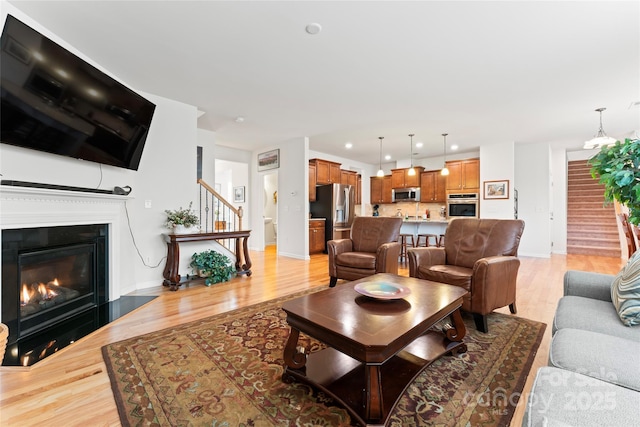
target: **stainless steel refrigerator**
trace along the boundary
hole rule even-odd
[[[326,242],[335,238],[339,238],[348,233],[354,219],[355,189],[350,185],[336,184],[316,186],[316,201],[310,203],[311,218],[325,218],[325,253],[326,251]]]

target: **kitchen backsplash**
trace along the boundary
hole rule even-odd
[[[380,204],[378,211],[380,216],[396,216],[400,210],[404,218],[407,215],[413,219],[417,215],[421,218],[425,214],[427,209],[429,210],[431,219],[440,219],[440,209],[446,204],[434,203],[398,202],[400,203],[386,204]],[[365,216],[372,216],[373,212],[373,205],[369,204],[365,204]],[[360,205],[356,205],[356,212],[360,212]]]

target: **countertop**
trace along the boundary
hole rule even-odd
[[[404,224],[405,223],[427,223],[444,224],[448,224],[450,220],[444,219],[403,219]]]

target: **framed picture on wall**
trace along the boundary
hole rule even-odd
[[[233,199],[234,203],[244,203],[245,201],[245,187],[243,186],[233,187]]]
[[[258,171],[261,171],[279,168],[279,149],[275,149],[270,151],[258,154]]]
[[[509,180],[501,180],[499,181],[484,181],[484,199],[509,199]]]

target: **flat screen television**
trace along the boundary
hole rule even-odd
[[[0,142],[12,145],[134,170],[138,169],[143,149],[155,109],[155,105],[17,19],[8,14],[1,38],[0,64],[1,72]]]

